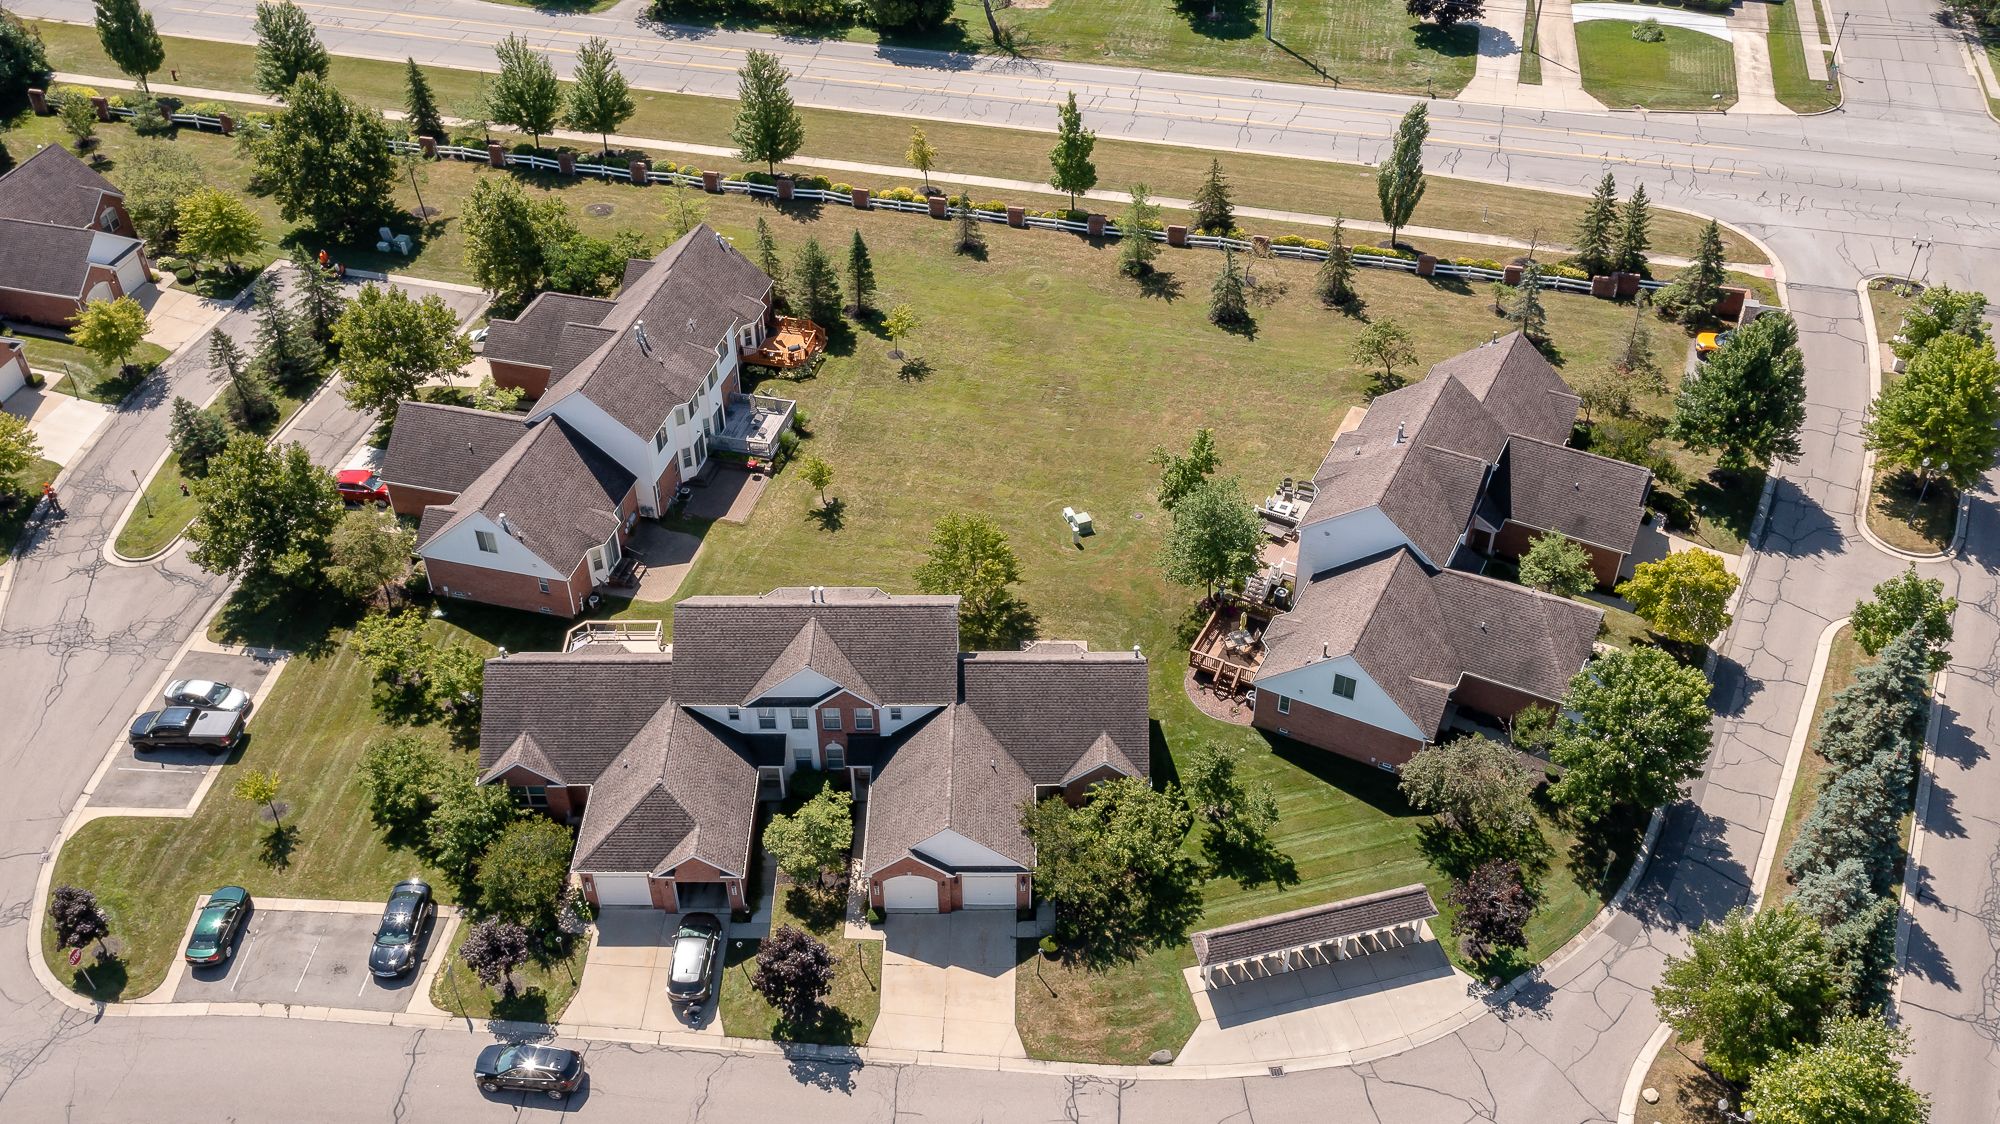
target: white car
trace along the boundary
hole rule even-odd
[[[206,680],[179,680],[169,683],[164,694],[164,699],[169,706],[189,706],[211,709],[243,712],[247,716],[252,704],[249,693],[224,683]]]

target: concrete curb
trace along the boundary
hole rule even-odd
[[[1949,669],[1939,672],[1933,690],[1933,703],[1926,729],[1909,844],[1905,861],[1905,874],[1899,896],[1898,914],[1894,943],[1895,979],[1884,1014],[1892,1023],[1896,1022],[1907,972],[1904,968],[1921,874],[1923,845],[1926,835],[1923,825],[1934,788],[1935,754],[1938,730],[1941,723]]]
[[[1841,628],[1848,624],[1849,618],[1844,617],[1828,624],[1819,638],[1805,693],[1795,725],[1752,877],[1750,903],[1752,909],[1759,908],[1776,859],[1776,849],[1804,753],[1811,737],[1811,721],[1830,658],[1831,647]]]
[[[1644,1088],[1644,1078],[1661,1051],[1672,1036],[1672,1028],[1662,1022],[1656,1029],[1635,1061],[1622,1096],[1617,1124],[1634,1124],[1639,1099]]]
[[[1969,490],[1961,490],[1952,540],[1945,548],[1934,552],[1914,552],[1890,545],[1881,539],[1868,524],[1875,479],[1876,453],[1865,449],[1854,516],[1861,535],[1869,544],[1885,554],[1913,562],[1941,560],[1961,548],[1967,529],[1971,495]],[[1871,405],[1881,394],[1881,346],[1874,320],[1870,290],[1875,281],[1891,277],[1885,274],[1875,274],[1863,278],[1855,287],[1865,313],[1862,319],[1868,352]]]

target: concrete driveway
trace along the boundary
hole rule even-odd
[[[874,1047],[995,1057],[1026,1057],[1014,1020],[1015,917],[1012,911],[967,911],[934,915],[894,915],[883,924],[886,940],[883,958],[880,1013],[867,1044]]]
[[[564,1023],[598,1027],[698,1033],[720,1037],[723,1032],[714,998],[695,1007],[678,1008],[670,1002],[666,991],[671,965],[671,942],[681,916],[641,907],[606,907],[597,918],[595,937],[586,958],[584,975],[564,1017]],[[719,972],[726,958],[727,934],[717,950],[712,995],[720,988]]]
[[[205,298],[180,288],[149,285],[132,295],[147,312],[148,328],[144,339],[172,353],[215,326],[230,309],[233,302]]]
[[[69,395],[31,387],[22,389],[6,399],[0,409],[26,421],[42,449],[42,456],[60,465],[68,465],[74,461],[110,415],[111,407]]]
[[[1238,984],[1209,988],[1192,966],[1185,972],[1201,1022],[1176,1060],[1181,1065],[1246,1063],[1277,1064],[1309,1057],[1367,1051],[1389,1054],[1408,1047],[1422,1030],[1463,1014],[1474,980],[1453,968],[1435,940]]]

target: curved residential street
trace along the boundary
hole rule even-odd
[[[1851,16],[1841,50],[1848,104],[1819,118],[1526,111],[1435,101],[1427,165],[1459,176],[1581,191],[1610,167],[1660,201],[1713,214],[1760,238],[1782,263],[1786,301],[1801,326],[1811,386],[1803,457],[1780,471],[1717,676],[1718,738],[1708,774],[1671,813],[1655,858],[1621,914],[1507,1005],[1440,1039],[1367,1063],[1230,1079],[1176,1080],[1171,1069],[1085,1075],[1031,1062],[984,1070],[906,1064],[842,1063],[591,1042],[591,1087],[567,1106],[603,1120],[931,1119],[1497,1121],[1545,1124],[1615,1120],[1630,1069],[1656,1027],[1648,990],[1690,928],[1744,902],[1821,632],[1902,563],[1859,536],[1860,419],[1871,394],[1859,281],[1889,271],[2000,293],[2000,127],[1987,115],[1958,43],[1922,0],[1828,0],[1830,24]],[[100,551],[132,488],[164,449],[168,392],[152,390],[128,403],[65,479],[70,516],[25,547],[0,614],[0,744],[13,778],[0,795],[0,1116],[17,1120],[483,1118],[539,1108],[481,1099],[464,1073],[485,1029],[353,1024],[266,1017],[143,1018],[78,1011],[46,993],[31,971],[30,901],[60,825],[114,737],[223,588],[176,553],[145,567],[112,567]],[[1072,88],[1102,135],[1372,163],[1409,99],[1312,87],[1052,63],[978,60],[732,33],[662,33],[636,26],[631,0],[597,16],[565,16],[474,0],[304,0],[334,52],[489,68],[492,42],[517,29],[561,54],[591,34],[612,35],[633,85],[731,95],[742,50],[753,45],[783,54],[803,104],[1047,129],[1054,99]],[[2000,1100],[2000,814],[2000,717],[1992,692],[2000,670],[2000,523],[1988,478],[1957,556],[1920,564],[1962,601],[1946,688],[1898,1013],[1918,1038],[1910,1069],[1943,1124],[1992,1120]],[[248,42],[251,0],[155,0],[160,32]],[[15,0],[21,16],[76,19],[81,0]],[[195,361],[166,372],[178,392],[207,378]]]

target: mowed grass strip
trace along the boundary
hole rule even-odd
[[[515,988],[513,996],[483,984],[459,957],[461,947],[475,920],[469,916],[462,918],[448,947],[434,946],[428,957],[444,957],[447,962],[433,979],[429,995],[430,1003],[451,1014],[470,1019],[549,1023],[558,1022],[580,985],[591,942],[589,935],[575,938],[567,956],[545,959],[533,957],[511,975]]]
[[[136,380],[121,378],[119,365],[103,363],[90,353],[65,339],[53,339],[38,335],[18,334],[10,330],[0,330],[0,336],[22,342],[29,365],[55,379],[51,391],[115,405],[136,385]],[[126,363],[141,370],[148,370],[167,359],[167,351],[153,343],[142,341],[127,359]],[[10,131],[9,138],[19,134]],[[30,136],[33,130],[23,130]]]
[[[1788,107],[1799,113],[1818,113],[1838,105],[1841,99],[1837,84],[1809,78],[1807,68],[1807,50],[1822,51],[1820,44],[1805,45],[1800,30],[1796,5],[1800,0],[1782,0],[1767,8],[1768,26],[1768,44],[1775,96]]]
[[[774,900],[771,928],[773,933],[786,924],[802,928],[829,946],[836,959],[834,982],[824,1001],[827,1013],[818,1025],[802,1029],[784,1025],[778,1013],[753,986],[758,940],[725,938],[720,950],[725,958],[719,1001],[723,1033],[737,1037],[813,1042],[832,1045],[865,1045],[879,1014],[884,942],[877,940],[847,940],[837,913],[825,923],[813,924],[792,909],[787,888],[781,887]]]
[[[1621,20],[1592,20],[1575,25],[1584,90],[1609,107],[1620,108],[1635,106],[1656,110],[1724,110],[1735,104],[1736,92],[1732,45],[1717,37],[1673,26],[1664,27],[1665,40],[1655,43],[1640,42],[1630,35],[1635,23]]]
[[[1415,225],[1501,236],[1524,245],[1568,237],[1583,209],[1581,197],[1434,175],[1411,221]],[[1367,166],[1233,152],[1222,157],[1237,204],[1367,219],[1380,217],[1373,169]],[[933,178],[950,185],[952,175],[979,175],[1043,182],[1048,178],[1052,136],[1041,132],[934,121],[921,122],[939,157]],[[903,167],[912,120],[832,110],[803,109],[807,133],[801,156]],[[1094,152],[1100,185],[1117,190],[1142,181],[1157,195],[1191,199],[1206,172],[1210,152],[1100,138]],[[636,113],[621,132],[678,143],[728,147],[736,103],[732,100],[635,89]],[[166,37],[166,66],[177,69],[182,84],[225,90],[252,90],[253,50],[245,45]],[[404,65],[335,55],[330,77],[348,96],[378,108],[401,109],[405,99]],[[89,26],[31,20],[44,36],[55,69],[108,77],[117,74]],[[1656,206],[1651,227],[1656,253],[1692,257],[1704,220]],[[467,70],[428,68],[426,72],[446,113],[462,115],[481,75]],[[1722,232],[1729,261],[1761,264],[1768,259],[1754,244],[1732,231]],[[1398,113],[1384,110],[1379,132],[1385,140],[1393,131]],[[853,182],[867,177],[839,173],[831,178]],[[1051,131],[1056,117],[1052,101],[1046,123]]]
[[[1833,696],[1852,683],[1856,670],[1868,661],[1850,625],[1842,625],[1833,638],[1823,679],[1808,721],[1808,742],[1801,755],[1800,765],[1791,791],[1774,858],[1760,904],[1765,908],[1775,907],[1790,897],[1794,890],[1791,872],[1785,864],[1785,856],[1797,838],[1802,824],[1816,803],[1822,779],[1830,764],[1818,749],[1819,723]]]

